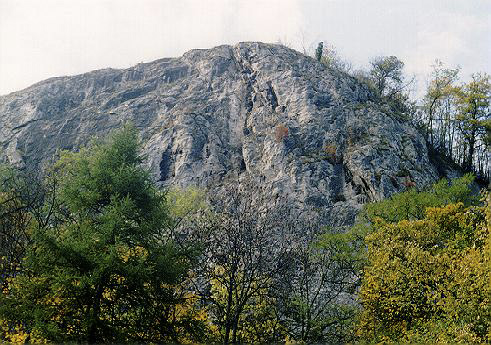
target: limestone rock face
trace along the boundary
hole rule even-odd
[[[439,178],[438,169],[430,161],[425,141],[415,128],[372,101],[368,89],[351,77],[327,68],[313,59],[280,45],[257,43],[240,43],[234,46],[221,46],[207,50],[193,50],[178,58],[167,58],[122,70],[106,69],[75,76],[54,78],[36,84],[24,90],[0,97],[0,155],[3,160],[21,166],[42,166],[51,161],[58,149],[74,150],[87,143],[91,137],[104,135],[129,120],[140,130],[148,165],[156,181],[164,185],[220,186],[231,176],[249,175],[261,183],[273,199],[285,195],[298,207],[317,207],[327,211],[327,222],[333,225],[349,225],[362,204],[371,200],[379,200],[405,188],[408,180],[421,187]]]

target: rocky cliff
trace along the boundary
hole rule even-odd
[[[54,78],[36,84],[24,90],[0,97],[0,153],[2,159],[21,166],[41,166],[52,159],[57,149],[75,149],[86,143],[92,136],[102,136],[129,120],[141,131],[148,166],[157,181],[162,184],[209,186],[218,185],[232,175],[250,174],[266,188],[272,197],[287,195],[295,204],[319,207],[329,211],[328,222],[334,225],[349,224],[362,204],[370,200],[377,200],[404,189],[407,184],[425,185],[439,178],[438,168],[430,161],[424,139],[413,127],[371,100],[369,90],[350,76],[329,69],[315,60],[283,46],[258,43],[241,43],[234,46],[221,46],[207,50],[193,50],[178,58],[167,58],[122,70],[106,69],[75,76]]]

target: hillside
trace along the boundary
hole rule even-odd
[[[38,167],[50,162],[58,149],[76,150],[94,136],[102,136],[129,120],[140,130],[148,165],[155,180],[162,185],[196,186],[217,188],[229,178],[248,173],[266,188],[273,198],[284,194],[300,207],[321,207],[328,211],[327,222],[333,225],[351,224],[356,213],[364,202],[379,200],[395,192],[404,190],[408,183],[421,187],[437,180],[446,168],[433,165],[424,138],[411,124],[401,119],[376,102],[366,87],[350,76],[328,68],[311,58],[280,45],[257,43],[240,43],[234,46],[221,46],[206,50],[192,50],[177,58],[166,58],[122,70],[106,69],[75,76],[53,78],[36,84],[24,90],[0,97],[0,154],[3,160],[24,167]]]

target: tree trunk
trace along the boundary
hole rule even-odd
[[[470,138],[469,139],[469,149],[468,153],[466,170],[468,171],[472,171],[473,163],[473,157],[475,150],[475,142],[476,136],[475,131],[473,131]]]
[[[98,342],[102,339],[98,339],[99,317],[101,300],[104,288],[104,284],[100,284],[97,289],[96,293],[91,310],[89,314],[90,320],[90,324],[88,328],[87,340],[89,344],[93,344]]]
[[[231,279],[228,289],[227,294],[228,294],[227,299],[227,303],[225,319],[225,329],[224,344],[227,345],[230,343],[231,320],[231,308],[233,301],[233,279]]]
[[[232,342],[233,344],[237,344],[237,334],[239,317],[237,316],[240,314],[237,314],[233,321],[232,338]]]

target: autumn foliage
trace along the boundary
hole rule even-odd
[[[275,129],[275,139],[277,142],[281,142],[283,140],[288,136],[289,132],[288,128],[283,125],[278,125]]]
[[[362,286],[359,295],[363,308],[357,333],[364,341],[377,342],[385,341],[396,342],[439,343],[457,342],[474,343],[489,342],[491,333],[491,287],[489,283],[491,278],[490,197],[484,206],[465,206],[460,202],[437,207],[426,207],[422,219],[403,219],[393,222],[374,216],[372,229],[366,237],[368,263],[363,270]]]
[[[0,341],[15,343],[76,342],[161,343],[344,343],[348,342],[483,343],[491,341],[491,197],[481,198],[472,191],[473,176],[467,175],[450,182],[444,179],[423,190],[417,190],[408,184],[406,190],[382,201],[365,205],[356,224],[349,231],[325,228],[294,213],[287,203],[268,204],[269,194],[258,192],[262,186],[244,178],[225,187],[224,191],[210,195],[198,188],[159,190],[142,167],[137,135],[131,125],[76,153],[63,153],[42,184],[40,192],[33,193],[34,185],[10,169],[0,170],[0,282]],[[337,162],[335,145],[327,145],[323,152]],[[279,126],[277,130],[282,141],[288,134],[288,128]]]

